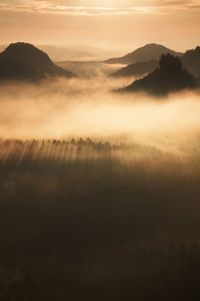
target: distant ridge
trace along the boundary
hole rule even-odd
[[[147,61],[141,61],[131,64],[128,65],[116,71],[111,74],[112,77],[129,77],[131,76],[136,77],[140,77],[145,75],[151,72],[158,67],[159,63],[158,64],[158,60],[149,60]],[[200,48],[198,45],[195,49],[187,50],[182,56],[179,52],[179,57],[181,61],[184,68],[185,68],[196,77],[200,77]]]
[[[154,60],[150,60],[145,62],[144,61],[131,64],[116,71],[109,76],[117,78],[122,77],[127,77],[134,76],[136,77],[144,75],[149,73],[156,69],[158,66],[158,61]]]
[[[162,45],[151,43],[139,48],[132,52],[124,56],[117,58],[112,58],[105,61],[105,63],[112,64],[123,64],[127,65],[132,64],[138,62],[153,60],[157,60],[158,61],[161,55],[169,53],[173,55],[178,56],[182,55],[182,53],[177,52],[170,49]]]
[[[46,53],[40,50],[31,44],[19,42],[18,43],[10,44],[0,55],[0,80],[19,80],[38,81],[46,78],[53,77],[60,77],[71,78],[77,76],[69,71],[63,69],[59,67],[54,64]]]
[[[165,95],[172,92],[180,91],[186,89],[195,89],[200,87],[199,80],[190,73],[185,69],[183,69],[182,64],[180,59],[170,54],[166,54],[161,56],[159,63],[159,67],[151,73],[142,79],[138,80],[134,82],[126,88],[119,89],[118,92],[128,93],[139,92],[145,92],[157,96]]]

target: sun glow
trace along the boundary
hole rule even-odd
[[[80,0],[78,1],[74,1],[77,2],[72,4],[74,5],[83,6],[100,7],[122,7],[133,6],[138,5],[138,1],[133,1],[135,2],[128,0],[92,0],[84,1]]]

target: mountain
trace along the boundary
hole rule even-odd
[[[92,79],[103,76],[109,76],[111,73],[112,72],[117,70],[116,66],[103,63],[99,61],[66,61],[64,62],[60,62],[56,63],[58,66],[64,69],[70,70],[76,74],[77,74],[78,77],[86,79]]]
[[[161,56],[159,63],[159,67],[151,73],[142,79],[136,81],[129,86],[118,90],[120,92],[144,92],[158,96],[167,94],[171,92],[179,91],[185,89],[194,89],[200,87],[199,80],[190,73],[185,69],[183,69],[181,61],[178,57],[174,57],[174,56],[170,54],[166,54]]]
[[[151,72],[157,68],[158,66],[158,61],[154,60],[150,60],[145,62],[145,61],[134,63],[120,69],[115,72],[113,72],[110,76],[118,78],[121,77],[128,77],[132,76],[137,77],[142,76]]]
[[[111,74],[112,77],[128,77],[133,76],[137,77],[142,76],[151,72],[158,66],[158,61],[156,60],[150,60],[146,61],[143,61],[134,63],[122,68]],[[196,77],[200,77],[200,48],[199,46],[194,49],[186,51],[186,53],[182,55],[179,54],[182,64],[186,69]],[[172,53],[173,55],[173,50]]]
[[[44,52],[47,53],[51,60],[54,62],[77,61],[97,61],[101,62],[109,57],[115,56],[123,53],[122,50],[116,49],[109,49],[101,47],[97,47],[87,44],[62,44],[58,45],[50,44],[37,44],[35,46]],[[0,44],[0,52],[4,51],[7,47],[8,45],[4,44]]]
[[[182,63],[184,66],[186,68],[194,75],[198,77],[200,77],[200,48],[199,46],[194,49],[186,51],[186,52],[181,58]]]
[[[54,61],[52,62],[59,62],[69,60],[87,60],[96,59],[96,55],[91,52],[84,50],[78,49],[74,46],[75,47],[68,45],[69,46],[64,46],[44,45],[39,45],[38,47],[43,51],[47,53],[48,53],[49,57]]]
[[[123,64],[127,65],[132,64],[138,62],[153,60],[159,60],[159,59],[162,54],[166,54],[169,53],[173,55],[178,56],[182,54],[180,53],[178,53],[161,45],[152,43],[153,44],[148,44],[143,47],[139,48],[132,52],[124,56],[117,58],[112,58],[105,61],[106,63],[111,64]]]
[[[102,61],[111,56],[115,56],[117,53],[119,56],[119,50],[106,49],[92,46],[87,44],[76,44],[54,45],[43,45],[41,44],[37,46],[39,48],[45,52],[48,53],[49,57],[55,62],[76,61]]]
[[[0,80],[18,80],[39,81],[39,80],[51,77],[62,77],[71,78],[76,76],[72,72],[65,70],[55,65],[54,64],[45,52],[42,51],[30,44],[18,42],[19,43],[11,44],[0,54]]]

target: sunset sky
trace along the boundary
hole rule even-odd
[[[38,44],[89,44],[95,46],[107,48],[117,48],[126,50],[135,48],[151,42],[160,43],[172,48],[179,50],[184,50],[200,44],[200,0],[93,0],[0,0],[0,28],[1,44],[6,44],[17,41],[25,41]]]

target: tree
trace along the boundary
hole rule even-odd
[[[163,55],[162,55],[159,62],[160,68],[161,73],[166,75],[171,76],[179,74],[182,72],[182,64],[180,60],[176,55],[176,57],[168,53],[169,54]]]

